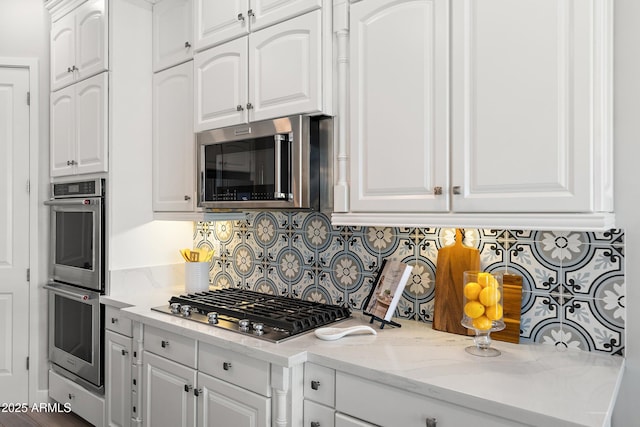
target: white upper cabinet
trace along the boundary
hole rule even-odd
[[[323,110],[323,85],[322,12],[317,10],[195,54],[194,62],[195,76],[195,130],[199,131],[293,114],[317,112]]]
[[[195,49],[199,51],[245,35],[251,31],[255,31],[322,7],[322,0],[234,0],[218,1],[196,0],[195,23]]]
[[[108,68],[108,37],[107,10],[105,0],[90,0],[51,24],[51,89],[56,90],[104,71]]]
[[[448,209],[447,196],[436,189],[446,186],[448,170],[447,157],[448,129],[448,57],[446,48],[448,35],[448,0],[401,1],[370,0],[352,4],[350,16],[350,100],[351,212],[407,212],[440,211]]]
[[[153,71],[159,71],[192,59],[193,55],[193,0],[163,0],[156,3],[153,7]]]
[[[334,6],[334,28],[338,41],[338,82],[338,98],[342,113],[349,109],[348,124],[338,123],[338,169],[334,224],[375,225],[408,225],[538,228],[604,229],[613,227],[611,60],[612,50],[612,1],[466,0],[364,0],[347,5]],[[349,39],[348,50],[339,46],[343,38]]]
[[[605,119],[602,115],[605,83],[600,72],[603,61],[598,55],[598,44],[606,42],[598,33],[598,0],[540,2],[536,0],[513,1],[503,0],[484,0],[480,2],[453,1],[452,78],[452,165],[453,210],[460,212],[586,212],[610,209],[605,200],[597,200],[595,187],[607,181],[603,169],[611,156],[601,157],[602,147],[609,144],[608,135],[602,132]]]
[[[164,211],[193,212],[195,207],[195,142],[193,130],[193,65],[191,61],[154,74],[153,82],[153,211]]]
[[[107,149],[108,145],[107,132],[108,115],[107,84],[107,74],[106,72],[55,92],[51,96],[51,123],[50,160],[51,164],[50,173],[52,177],[86,173],[103,172],[107,171]]]

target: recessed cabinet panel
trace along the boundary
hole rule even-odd
[[[153,81],[153,211],[174,211],[189,212],[194,210],[195,190],[195,144],[193,128],[193,63],[190,61],[155,74]]]
[[[107,131],[106,127],[108,118],[107,103],[107,72],[103,74],[76,84],[76,126],[77,132],[76,155],[76,173],[85,173],[100,172],[105,170],[105,161],[107,157]]]
[[[594,35],[592,31],[594,4],[592,0],[551,2],[528,0],[515,3],[507,0],[484,0],[480,2],[453,2],[453,20],[464,23],[453,28],[453,118],[452,185],[461,187],[460,195],[453,195],[453,210],[463,212],[584,212],[593,210],[593,174],[591,154],[598,137],[591,107],[599,85],[593,78]]]
[[[227,0],[223,1],[195,0],[196,9],[195,16],[195,49],[198,51],[220,44],[233,39],[248,34],[249,30],[249,20],[247,13],[249,6],[249,0]]]
[[[195,130],[198,131],[217,128],[247,122],[246,108],[247,100],[247,83],[246,78],[248,70],[247,53],[247,38],[244,37],[207,50],[196,55],[194,65],[196,82],[195,101]]]
[[[68,87],[51,94],[50,123],[50,136],[51,140],[50,161],[50,170],[51,176],[58,176],[72,173],[73,166],[70,164],[70,160],[74,158],[75,152],[75,87]]]
[[[254,31],[285,20],[322,7],[322,0],[251,0],[251,6],[252,14],[251,29]]]
[[[104,0],[94,0],[86,3],[78,8],[76,20],[77,31],[76,52],[76,58],[75,63],[77,75],[76,80],[82,80],[105,70],[108,56],[107,44],[108,34],[107,18]]]
[[[250,113],[250,121],[257,121],[275,117],[308,112],[316,112],[322,109],[321,97],[322,85],[321,73],[322,55],[321,22],[321,11],[315,11],[251,34],[249,45],[249,100],[254,106]]]
[[[132,361],[131,357],[132,351],[132,339],[110,331],[105,331],[105,371],[107,375],[105,383],[106,423],[109,426],[125,426],[130,422],[131,414],[132,395],[130,391],[132,382]]]
[[[52,24],[51,31],[51,80],[52,90],[68,85],[74,81],[74,76],[71,68],[74,62],[75,48],[75,15],[72,13],[65,16]]]
[[[448,56],[447,52],[448,24],[448,2],[444,0],[398,1],[371,0],[353,4],[350,13],[351,57],[350,65],[351,191],[351,212],[411,212],[440,211],[448,209],[448,195],[439,193],[436,188],[446,186],[448,175]]]
[[[164,0],[157,3],[153,6],[153,68],[155,72],[189,60],[193,55],[193,0]]]

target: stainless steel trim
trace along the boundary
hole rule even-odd
[[[51,206],[77,206],[84,205],[82,206],[95,205],[101,205],[101,198],[76,198],[74,199],[52,199],[44,201],[44,205]]]
[[[85,291],[80,288],[69,289],[63,285],[57,284],[47,284],[42,286],[43,288],[49,290],[66,297],[85,303],[92,299],[98,299],[100,294],[96,292],[89,291]]]

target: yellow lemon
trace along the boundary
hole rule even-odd
[[[479,297],[479,301],[486,307],[494,305],[500,301],[501,294],[499,289],[494,286],[487,286],[480,291]]]
[[[491,329],[492,325],[492,321],[486,316],[483,315],[473,320],[473,326],[475,329],[482,330],[487,330]]]
[[[464,305],[464,314],[473,319],[477,318],[483,315],[485,308],[482,304],[477,301],[471,301]]]
[[[485,314],[488,319],[493,321],[501,319],[503,316],[503,308],[501,304],[497,303],[497,304],[490,306],[485,309]]]
[[[464,295],[467,300],[477,300],[479,294],[482,289],[480,285],[476,282],[470,282],[465,285],[465,286],[463,290]]]
[[[480,286],[483,288],[487,286],[493,286],[497,285],[497,282],[495,278],[490,273],[486,272],[479,272],[477,276],[477,280]]]

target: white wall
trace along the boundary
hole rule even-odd
[[[617,225],[625,230],[626,305],[627,309],[626,328],[626,345],[627,367],[612,424],[616,427],[630,426],[638,423],[637,401],[640,394],[640,310],[635,306],[640,304],[640,284],[635,282],[635,277],[640,275],[640,192],[638,168],[640,157],[640,42],[640,2],[636,0],[614,0],[615,14],[615,55],[614,70],[615,118],[615,208],[617,216]]]
[[[30,402],[46,401],[47,379],[46,346],[47,342],[46,331],[46,292],[40,287],[46,279],[47,253],[48,241],[46,234],[48,223],[48,211],[41,202],[48,196],[48,185],[49,105],[49,16],[43,6],[43,0],[0,0],[0,57],[9,58],[37,58],[39,66],[39,76],[37,80],[39,85],[38,104],[40,108],[39,115],[39,134],[37,138],[40,144],[40,154],[38,171],[31,171],[31,177],[37,177],[36,182],[32,182],[32,192],[37,192],[39,224],[34,237],[38,242],[38,256],[31,260],[37,264],[31,265],[32,277],[30,296],[30,317],[31,321],[30,354],[33,374],[30,384]],[[24,230],[26,239],[28,230]]]

